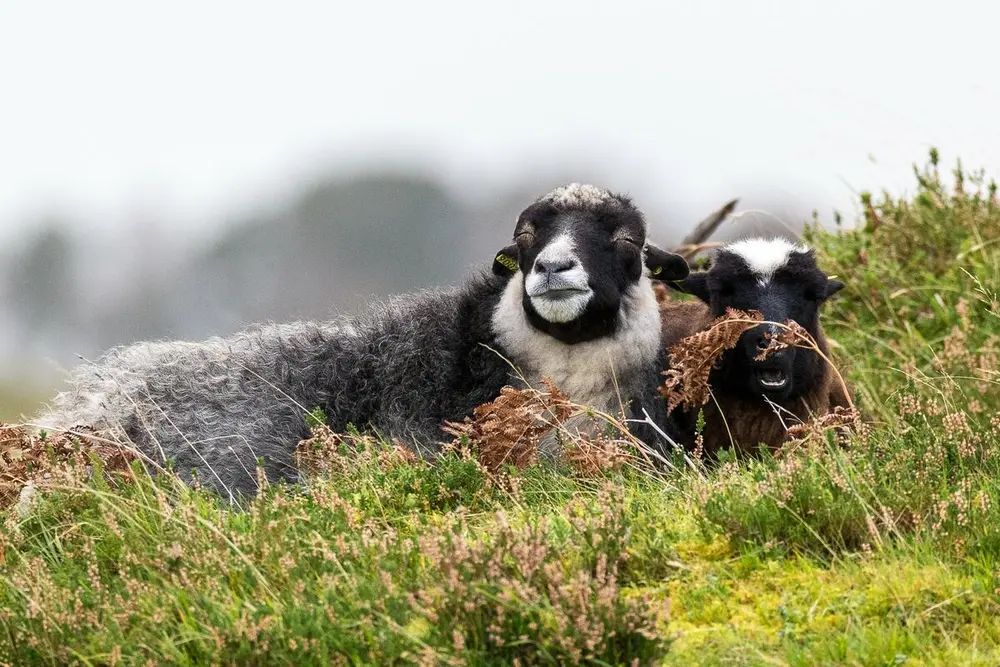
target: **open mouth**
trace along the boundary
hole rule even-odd
[[[788,377],[785,372],[779,369],[761,369],[756,372],[757,380],[764,389],[773,390],[783,389],[788,383]]]

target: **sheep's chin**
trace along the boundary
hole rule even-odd
[[[547,321],[556,324],[569,323],[583,314],[593,295],[592,290],[558,290],[530,297],[532,306],[538,315]]]

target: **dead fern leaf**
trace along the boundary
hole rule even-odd
[[[74,427],[71,431],[47,435],[43,438],[30,432],[22,426],[0,424],[0,509],[6,509],[16,503],[22,489],[31,482],[40,490],[49,486],[52,480],[70,471],[87,472],[93,464],[93,457],[99,459],[106,474],[130,472],[132,463],[137,457],[131,449],[104,438],[100,433],[88,427]]]
[[[501,472],[506,465],[512,465],[520,469],[531,465],[537,461],[539,442],[546,433],[570,417],[574,409],[566,394],[562,393],[547,377],[542,379],[546,392],[531,388],[521,389],[505,386],[497,398],[474,409],[472,418],[467,418],[462,422],[445,422],[441,429],[456,438],[455,447],[464,436],[474,449],[477,458],[486,470],[494,474]]]
[[[781,333],[774,335],[768,331],[766,335],[769,344],[755,357],[755,361],[762,361],[766,359],[772,354],[780,350],[790,347],[815,347],[815,341],[806,329],[793,320],[788,320],[781,329]]]
[[[757,311],[747,312],[729,308],[725,315],[714,320],[708,328],[681,340],[670,348],[670,368],[662,373],[666,378],[659,391],[667,401],[668,414],[681,405],[693,409],[707,403],[710,393],[708,381],[712,369],[723,352],[734,347],[743,333],[764,320],[763,315]]]

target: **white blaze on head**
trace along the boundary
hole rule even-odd
[[[525,291],[537,313],[547,321],[555,323],[569,322],[580,316],[585,310],[593,295],[588,283],[589,277],[576,251],[574,240],[569,233],[563,232],[546,245],[536,257],[531,270],[525,277]]]
[[[734,242],[724,247],[724,250],[740,257],[745,261],[761,286],[767,285],[776,271],[787,263],[792,253],[806,253],[809,249],[805,246],[795,244],[783,238],[766,239],[762,238],[750,238]]]

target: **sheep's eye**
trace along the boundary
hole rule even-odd
[[[618,237],[616,240],[632,246],[639,247],[643,245],[635,239],[627,236],[622,237]]]
[[[524,231],[516,235],[514,239],[516,243],[521,244],[530,244],[534,239],[534,234],[529,231]]]

